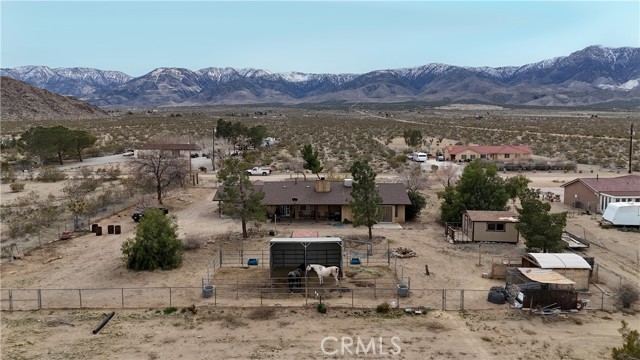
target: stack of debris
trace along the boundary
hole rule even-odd
[[[401,247],[399,247],[391,251],[391,256],[393,257],[402,258],[406,258],[413,257],[417,256],[416,252],[409,248]]]

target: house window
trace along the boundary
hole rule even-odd
[[[499,231],[504,232],[505,230],[505,224],[503,223],[487,223],[487,231]]]
[[[482,159],[486,159],[487,157],[487,155],[485,154],[481,154],[480,157]]]
[[[314,210],[314,206],[312,205],[300,205],[300,210],[303,211],[312,211]]]
[[[395,212],[395,217],[398,217],[398,206],[394,206]]]
[[[473,160],[476,158],[476,155],[472,155],[474,154],[470,155],[470,159]]]
[[[466,160],[467,156],[464,154],[461,155],[461,160]]]
[[[510,157],[510,154],[504,154],[504,158],[507,159],[511,158]]]

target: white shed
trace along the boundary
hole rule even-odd
[[[326,237],[310,238],[303,237],[299,238],[273,238],[270,242],[270,276],[274,278],[274,272],[276,277],[286,276],[288,272],[293,270],[302,263],[306,265],[311,264],[320,264],[326,266],[338,266],[342,268],[343,243],[341,239],[337,237]],[[277,271],[280,269],[284,269],[284,271]]]
[[[613,203],[609,203],[603,214],[603,220],[604,220],[616,226],[640,226],[640,202],[617,202]]]

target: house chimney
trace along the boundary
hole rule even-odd
[[[324,177],[319,180],[315,180],[315,192],[322,193],[326,193],[331,191],[331,183],[329,180],[325,180]]]

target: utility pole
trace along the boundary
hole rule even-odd
[[[628,173],[631,174],[632,172],[632,163],[633,145],[634,125],[635,124],[631,123],[629,145],[629,152]]]
[[[215,142],[217,129],[214,125],[213,132],[213,140],[212,153],[211,158],[212,156],[212,171],[215,172]]]

